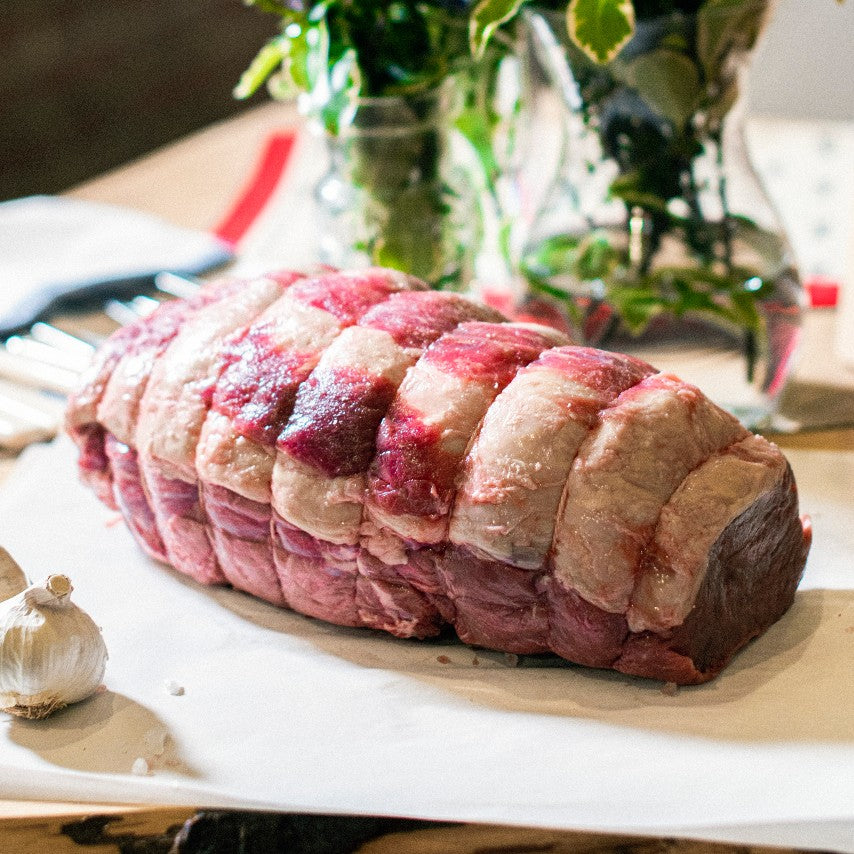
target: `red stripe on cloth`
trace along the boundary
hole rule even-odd
[[[289,161],[296,138],[296,133],[288,130],[271,135],[267,140],[255,172],[236,199],[231,208],[212,231],[217,237],[234,247],[244,236],[263,209],[280,180]]]
[[[839,296],[840,284],[834,279],[822,276],[814,275],[807,279],[804,286],[807,293],[810,308],[832,308],[837,306]]]

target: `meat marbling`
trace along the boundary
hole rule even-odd
[[[154,361],[176,335],[184,322],[196,312],[215,301],[242,289],[245,283],[232,279],[218,279],[204,286],[190,299],[162,303],[154,312],[118,330],[99,349],[69,401],[66,422],[67,432],[80,449],[80,473],[104,501],[111,502],[113,489],[111,472],[105,448],[105,437],[108,430],[122,441],[129,440],[137,418],[139,402],[147,384]]]
[[[290,272],[252,281],[212,283],[191,300],[166,303],[148,319],[118,332],[107,342],[68,408],[67,427],[79,448],[80,474],[102,500],[119,508],[144,551],[204,583],[226,583],[278,605],[341,625],[373,627],[404,637],[434,636],[450,624],[465,643],[517,653],[555,653],[577,663],[681,683],[704,682],[720,671],[740,647],[780,617],[792,602],[810,544],[810,524],[800,518],[792,472],[778,449],[709,402],[697,389],[630,357],[570,346],[561,334],[535,324],[509,323],[485,307],[460,296],[426,290],[424,284],[391,271],[372,270],[305,277]]]
[[[220,352],[223,340],[249,322],[301,277],[295,274],[278,278],[263,278],[248,282],[240,289],[190,315],[154,364],[140,403],[134,443],[139,457],[144,491],[149,498],[158,532],[168,561],[181,571],[204,583],[226,581],[214,554],[199,492],[195,461],[195,450],[210,402],[210,398],[221,370]]]

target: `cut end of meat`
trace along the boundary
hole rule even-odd
[[[427,638],[452,626],[463,643],[516,654],[554,653],[576,663],[679,684],[701,683],[717,675],[740,649],[781,617],[792,603],[811,543],[811,525],[800,515],[792,471],[776,446],[749,432],[694,387],[628,356],[573,346],[558,331],[532,323],[509,323],[492,309],[460,295],[430,291],[422,282],[394,271],[373,268],[354,272],[323,270],[309,276],[287,271],[251,281],[211,283],[190,299],[170,303],[107,341],[68,407],[67,429],[78,446],[81,477],[104,503],[119,509],[143,551],[204,584],[225,584],[274,604],[338,625],[382,630],[398,637]]]
[[[564,585],[578,591],[587,600],[608,612],[625,613],[628,608],[639,566],[666,503],[690,472],[712,455],[745,437],[748,432],[736,419],[713,404],[697,388],[668,375],[654,373],[621,393],[604,409],[580,447],[565,483],[552,550],[554,570]]]
[[[661,510],[653,533],[639,562],[627,615],[632,631],[667,631],[683,623],[694,606],[698,591],[709,570],[709,561],[720,546],[721,538],[731,525],[752,522],[754,541],[768,543],[760,536],[766,526],[773,525],[779,531],[787,518],[794,520],[792,477],[786,461],[775,446],[759,436],[748,436],[709,457],[686,476]],[[780,502],[780,518],[773,520],[757,514],[764,503],[772,500]],[[730,579],[727,585],[732,588],[736,580]]]
[[[784,615],[791,605],[806,562],[812,535],[810,523],[798,517],[796,492],[790,469],[786,465],[786,472],[778,486],[762,495],[722,531],[710,550],[705,572],[689,612],[683,622],[669,630],[660,632],[642,631],[630,635],[613,667],[626,673],[685,684],[705,682],[717,675],[743,646],[761,634]]]

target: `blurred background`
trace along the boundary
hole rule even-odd
[[[275,19],[234,0],[90,0],[71,3],[48,0],[4,0],[0,31],[0,199],[61,191],[201,127],[248,108],[232,98],[231,89],[259,46],[275,31]],[[750,106],[754,113],[845,120],[854,120],[854,0],[839,5],[833,0],[781,0],[755,66]]]
[[[3,0],[0,32],[0,198],[6,199],[29,194],[57,192],[138,156],[165,143],[246,108],[232,98],[232,87],[259,47],[275,32],[275,18],[244,6],[239,0],[77,0],[71,3],[54,0]]]
[[[849,0],[839,3],[828,0],[778,0],[771,22],[754,63],[751,85],[751,109],[757,113],[813,119],[854,120],[854,2]]]

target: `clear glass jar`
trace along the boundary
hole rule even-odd
[[[454,166],[449,140],[454,114],[452,81],[427,93],[406,96],[358,98],[351,118],[334,133],[324,132],[329,168],[316,185],[315,196],[319,218],[319,253],[321,262],[344,268],[373,264],[404,270],[439,288],[462,288],[471,276],[480,227],[472,192],[463,171]]]
[[[532,108],[558,108],[563,131],[558,172],[530,228],[521,268],[532,290],[560,301],[583,343],[632,353],[699,386],[754,429],[770,425],[791,366],[799,335],[803,294],[782,227],[750,162],[744,138],[745,85],[751,54],[768,12],[769,0],[743,0],[724,4],[703,4],[698,11],[637,20],[635,34],[609,63],[601,65],[590,60],[566,35],[564,19],[552,12],[531,10],[524,16],[532,63],[528,101]]]

